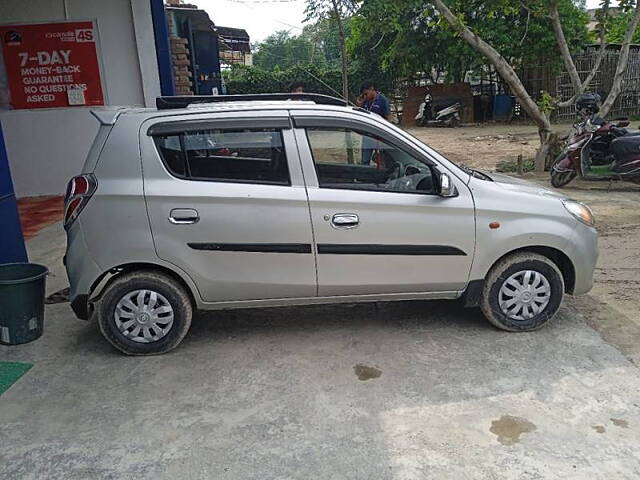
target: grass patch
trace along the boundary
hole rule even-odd
[[[502,173],[517,173],[517,160],[504,160],[496,164],[496,171]],[[524,159],[523,164],[523,172],[529,172],[535,170],[535,164],[534,159]]]
[[[0,362],[0,396],[6,391],[21,377],[34,365],[34,364],[18,362]]]

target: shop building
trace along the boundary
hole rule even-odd
[[[97,124],[89,109],[121,105],[153,106],[158,94],[173,94],[172,78],[163,78],[163,67],[171,69],[163,1],[143,0],[44,0],[26,2],[19,0],[0,0],[0,28],[3,58],[0,68],[0,121],[4,136],[6,152],[17,197],[63,193],[68,180],[80,170],[97,128]]]
[[[0,262],[23,261],[26,257],[15,198],[31,196],[62,195],[70,178],[79,172],[95,135],[98,125],[89,110],[123,105],[132,106],[154,106],[156,96],[174,94],[166,19],[162,0],[0,0],[0,220]]]

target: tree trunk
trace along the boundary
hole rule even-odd
[[[574,93],[569,99],[557,104],[558,107],[565,107],[573,104],[578,96],[585,92],[598,71],[606,52],[606,32],[603,24],[600,30],[600,47],[596,61],[591,70],[583,82],[581,81],[567,43],[562,27],[557,6],[557,2],[553,1],[549,8],[551,21],[555,37],[564,63],[570,78]],[[605,0],[603,4],[603,21],[607,19],[609,8],[610,0]]]
[[[640,22],[640,0],[636,0],[636,4],[634,14],[626,30],[615,73],[611,89],[600,109],[599,113],[603,118],[606,117],[622,90],[622,81],[627,69],[629,56],[630,44],[634,34]]]
[[[550,146],[548,140],[549,136],[549,132],[539,127],[538,132],[540,140],[540,146],[537,150],[534,162],[536,172],[543,172],[546,164],[546,159],[549,154]]]
[[[339,33],[341,56],[342,77],[343,89],[343,98],[347,103],[349,100],[348,78],[347,67],[347,61],[346,42],[343,22],[337,0],[332,0],[335,19],[337,23]]]
[[[430,68],[430,69],[425,68],[424,70],[427,74],[432,84],[436,84],[437,83],[438,73],[433,70],[435,70],[434,68]],[[435,77],[434,75],[435,72]]]
[[[539,133],[541,145],[536,153],[535,162],[535,170],[541,172],[549,169],[552,163],[563,148],[563,144],[557,133],[543,131],[539,130]]]
[[[514,70],[511,66],[499,52],[464,25],[449,9],[441,0],[431,0],[432,3],[439,12],[462,38],[468,42],[472,47],[486,58],[491,63],[502,78],[509,86],[512,92],[519,100],[523,108],[538,127],[540,133],[541,145],[539,155],[546,154],[548,148],[545,148],[545,143],[551,130],[551,125],[546,115],[541,111],[536,103],[528,93]],[[541,162],[536,161],[536,171],[541,171],[544,167],[544,156]],[[539,170],[539,164],[543,167]]]
[[[582,83],[568,46],[560,21],[557,2],[553,1],[550,6],[550,17],[552,26],[561,55],[570,78],[570,79],[574,92],[577,92],[581,89]]]

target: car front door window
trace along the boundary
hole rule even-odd
[[[344,128],[318,128],[307,128],[307,134],[320,187],[346,189],[408,193],[437,194],[432,168],[422,161],[382,139],[370,134]]]

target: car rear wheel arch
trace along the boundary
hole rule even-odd
[[[194,309],[197,305],[196,298],[195,286],[192,287],[179,273],[165,266],[146,262],[133,262],[114,267],[105,272],[95,280],[91,287],[89,295],[89,318],[93,312],[92,302],[98,301],[109,285],[118,278],[125,274],[137,271],[154,272],[164,274],[170,277],[178,283],[187,293]]]

